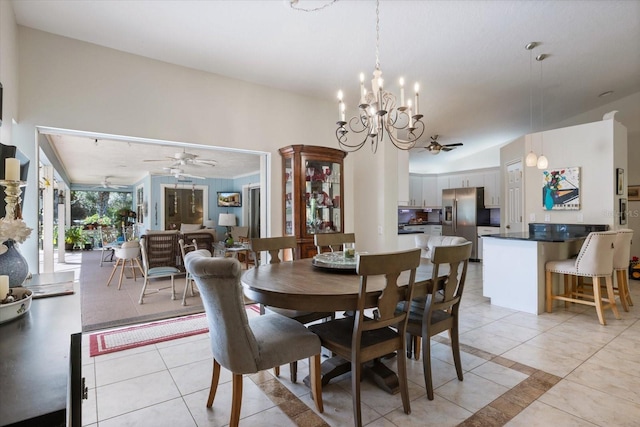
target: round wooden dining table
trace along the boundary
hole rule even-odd
[[[241,277],[245,297],[264,305],[294,310],[323,312],[340,311],[352,311],[356,309],[360,282],[360,278],[354,270],[348,271],[314,266],[312,259],[301,259],[295,261],[264,265],[247,270]],[[369,277],[366,299],[366,307],[374,307],[384,286],[384,276]],[[423,265],[417,269],[415,282],[418,287],[414,293],[421,294],[430,282],[432,270],[430,265]],[[409,273],[403,273],[398,280],[399,283],[408,283]]]

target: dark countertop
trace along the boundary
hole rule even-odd
[[[411,226],[418,225],[416,226],[425,225],[442,225],[442,223],[440,222],[422,222],[420,223],[400,223],[397,225],[402,226]]]
[[[405,230],[398,230],[398,235],[413,234],[424,234],[424,232],[423,231]]]
[[[567,233],[565,234],[540,234],[525,232],[518,232],[514,233],[505,233],[484,235],[483,238],[493,238],[509,240],[534,241],[535,242],[568,242],[580,240],[586,238],[587,234],[582,233],[572,234]]]

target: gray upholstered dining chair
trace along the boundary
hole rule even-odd
[[[405,347],[405,338],[409,304],[403,304],[404,310],[396,311],[396,307],[399,303],[412,301],[416,272],[420,262],[420,249],[378,254],[357,254],[357,273],[360,277],[360,284],[357,307],[353,317],[347,317],[310,325],[309,329],[319,336],[324,347],[341,357],[351,362],[352,395],[354,423],[357,427],[362,425],[360,398],[360,386],[363,363],[376,359],[394,352],[402,353]],[[405,357],[399,356],[397,360],[397,372],[404,413],[410,414],[410,404]],[[383,280],[382,293],[377,297],[373,318],[365,316],[367,289],[369,282],[377,279]],[[400,275],[408,272],[408,280],[399,282]]]
[[[336,250],[341,250],[345,243],[355,243],[355,233],[318,233],[314,235],[314,243],[316,247],[318,254],[322,253],[322,249],[328,247],[331,252],[333,252]]]
[[[431,284],[429,291],[424,297],[420,296],[411,301],[407,331],[407,345],[413,342],[413,337],[422,337],[417,342],[416,348],[422,343],[421,347],[423,355],[423,373],[428,399],[433,401],[434,397],[431,370],[430,338],[444,331],[449,331],[454,362],[458,379],[463,381],[463,373],[461,363],[458,326],[459,322],[459,309],[465,283],[468,264],[472,248],[472,242],[445,246],[434,246],[431,251],[431,262],[433,266]],[[448,271],[447,276],[442,276],[443,269]],[[415,348],[416,356],[420,353]]]
[[[628,276],[629,262],[631,254],[631,247],[634,231],[631,229],[618,229],[616,236],[616,240],[614,244],[614,257],[613,264],[615,275],[615,282],[614,293],[618,294],[622,306],[625,311],[629,311],[629,306],[633,306],[633,302],[629,291],[628,280]]]
[[[284,259],[286,255],[283,252],[290,252],[289,258],[293,260],[297,259],[297,241],[295,236],[287,236],[283,237],[257,238],[250,239],[250,246],[255,262],[256,268],[259,268],[261,261],[261,254],[266,251],[269,256],[269,264],[281,263],[281,252]],[[260,308],[261,315],[268,311],[277,313],[295,320],[303,324],[334,317],[335,313],[331,312],[313,312],[293,310],[274,307],[264,307],[261,303]],[[290,365],[290,377],[292,382],[297,382],[297,361],[293,361]],[[279,367],[275,367],[275,374],[279,376]]]
[[[240,282],[241,266],[236,258],[214,258],[202,249],[188,253],[185,258],[186,269],[195,280],[200,291],[208,321],[213,357],[213,372],[207,408],[213,405],[222,366],[233,373],[232,384],[233,392],[230,425],[237,426],[240,416],[243,374],[254,373],[309,357],[311,391],[317,410],[323,412],[322,392],[320,374],[320,339],[297,321],[275,313],[266,314],[248,319],[243,300],[242,287]]]

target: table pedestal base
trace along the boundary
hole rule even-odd
[[[369,376],[381,388],[391,394],[397,394],[399,391],[399,381],[396,373],[383,364],[379,358],[375,360],[365,363],[363,369],[363,376]],[[334,356],[321,363],[321,383],[324,387],[332,379],[350,371],[351,367],[350,362],[343,358],[338,356]],[[310,386],[310,380],[308,376],[302,380],[305,385]],[[384,357],[386,358],[395,357],[395,353]]]

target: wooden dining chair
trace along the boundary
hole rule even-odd
[[[360,285],[356,310],[353,317],[347,317],[310,325],[309,329],[320,337],[322,346],[351,362],[351,376],[354,424],[358,426],[362,425],[360,399],[360,386],[363,364],[394,352],[403,353],[405,346],[405,335],[407,326],[409,302],[412,299],[417,268],[420,264],[420,249],[380,254],[357,254],[357,273],[360,277]],[[404,412],[409,415],[410,407],[406,368],[406,358],[401,355],[397,360],[398,377]],[[366,298],[368,287],[379,283],[383,281],[381,292],[376,301],[372,318],[365,316],[365,309],[368,309]],[[404,310],[396,311],[396,305],[404,301]]]
[[[281,263],[281,255],[284,259],[284,252],[289,252],[291,261],[297,259],[297,241],[295,236],[283,236],[285,237],[255,238],[250,239],[250,247],[256,268],[260,268],[261,254],[265,251],[269,256],[269,264]],[[266,307],[261,304],[260,309],[261,314],[268,312],[274,312],[292,319],[304,324],[324,319],[333,318],[336,313],[330,312],[313,312],[293,310],[274,307]],[[297,381],[297,361],[293,361],[290,365],[290,375],[292,383]],[[275,374],[279,376],[279,366],[275,368]]]
[[[413,341],[417,360],[419,354],[418,347],[422,350],[424,380],[428,399],[433,401],[434,397],[431,370],[430,338],[445,331],[449,331],[454,362],[458,379],[463,380],[459,343],[459,309],[465,283],[468,264],[472,248],[472,241],[461,244],[445,246],[434,246],[431,251],[432,275],[430,283],[430,288],[425,296],[418,296],[411,301],[409,317],[407,327],[407,341],[408,349]],[[446,276],[442,275],[443,270],[448,270]],[[422,338],[414,341],[414,337]]]
[[[248,319],[244,305],[241,281],[241,265],[236,258],[213,258],[207,251],[199,250],[188,253],[185,258],[186,268],[196,282],[201,294],[209,327],[213,360],[213,371],[209,395],[206,406],[212,407],[220,376],[221,366],[232,372],[232,405],[230,423],[233,427],[238,426],[241,410],[243,374],[254,373],[309,357],[311,390],[316,409],[322,414],[323,406],[320,373],[320,339],[297,321],[275,313],[266,314]]]
[[[355,243],[355,233],[318,233],[314,235],[314,243],[316,247],[318,255],[323,252],[324,248],[328,248],[332,252],[341,250],[345,243]]]

